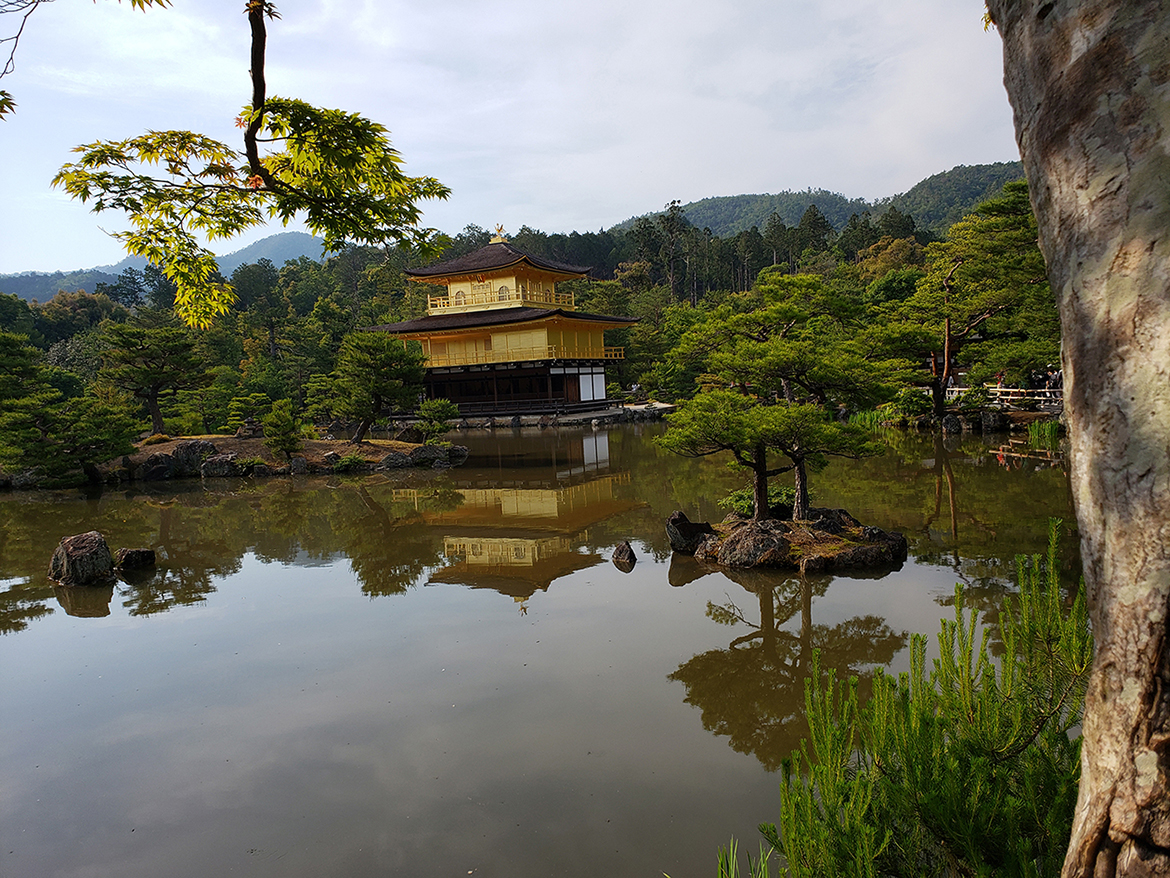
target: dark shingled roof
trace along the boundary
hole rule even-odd
[[[421,268],[404,270],[408,276],[421,278],[452,275],[469,274],[506,268],[525,261],[537,268],[568,275],[586,275],[592,267],[569,265],[529,254],[517,249],[507,242],[489,243],[489,244],[469,254],[450,260]]]
[[[637,323],[639,318],[600,315],[556,309],[528,308],[515,308],[426,316],[405,322],[368,327],[369,331],[379,331],[397,334],[416,332],[428,332],[527,322],[555,316],[586,322],[599,322],[629,324]]]

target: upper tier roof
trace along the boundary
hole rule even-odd
[[[446,330],[466,329],[526,322],[556,317],[578,322],[628,325],[639,322],[637,318],[589,314],[558,309],[522,308],[513,308],[501,310],[459,313],[427,316],[399,323],[367,327],[371,331],[380,331],[396,334],[435,332]]]
[[[570,277],[586,276],[592,267],[570,265],[525,253],[505,241],[488,244],[469,254],[425,267],[405,270],[405,274],[414,278],[434,279],[480,273],[515,267],[524,263],[543,271]]]

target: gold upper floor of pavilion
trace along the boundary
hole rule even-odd
[[[428,296],[428,316],[524,307],[553,308],[569,311],[575,310],[574,295],[555,289],[558,282],[587,276],[589,268],[580,266],[573,266],[525,253],[513,247],[501,237],[496,237],[489,244],[469,254],[428,267],[407,270],[406,274],[414,281],[448,287],[445,294]]]

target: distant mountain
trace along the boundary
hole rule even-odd
[[[14,295],[29,301],[45,302],[62,290],[72,292],[79,290],[93,293],[98,283],[115,284],[118,275],[127,268],[143,269],[148,262],[143,258],[130,256],[115,264],[86,270],[47,273],[31,272],[0,276],[0,293]],[[318,261],[322,256],[323,239],[301,232],[286,232],[272,235],[231,253],[217,258],[221,273],[228,277],[240,264],[256,262],[263,258],[270,259],[278,268],[290,260],[298,260],[302,255]]]
[[[776,194],[746,195],[707,198],[683,206],[684,215],[698,229],[710,228],[716,236],[725,237],[756,226],[762,231],[770,215],[775,211],[788,227],[797,225],[809,206],[814,203],[836,229],[842,228],[852,214],[872,210],[872,205],[863,199],[850,199],[841,194],[822,189],[800,192],[784,192]]]
[[[876,216],[893,207],[914,217],[918,226],[941,235],[957,220],[968,213],[979,203],[997,194],[1005,183],[1024,178],[1022,162],[1011,162],[958,167],[929,177],[905,193],[870,202],[821,189],[770,194],[711,197],[683,205],[684,216],[698,229],[709,228],[718,237],[728,237],[755,226],[762,231],[773,211],[789,226],[797,225],[810,204],[815,204],[836,229],[841,229],[852,214],[868,211]],[[632,218],[614,228],[628,228],[636,221]]]
[[[323,254],[323,239],[303,232],[285,232],[269,236],[237,251],[217,258],[221,273],[228,277],[240,264],[250,264],[266,258],[279,268],[287,262],[305,256],[315,261],[321,261]]]
[[[0,275],[0,294],[14,295],[27,301],[46,302],[62,290],[71,292],[82,290],[92,293],[98,283],[113,284],[117,279],[117,275],[97,269],[54,273],[29,272],[12,275]]]
[[[970,212],[978,204],[998,195],[1005,183],[1025,179],[1021,161],[970,166],[958,166],[949,171],[934,175],[922,181],[903,194],[894,196],[877,204],[878,211],[883,211],[890,205],[914,217],[918,226],[929,229],[941,235],[954,223]]]

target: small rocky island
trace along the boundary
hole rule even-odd
[[[693,556],[700,562],[736,568],[772,568],[810,573],[825,573],[853,569],[898,568],[907,559],[908,543],[902,534],[863,525],[843,509],[809,508],[809,519],[800,521],[785,521],[777,519],[754,520],[733,513],[717,525],[691,522],[682,511],[675,511],[667,520],[666,529],[673,551]]]

